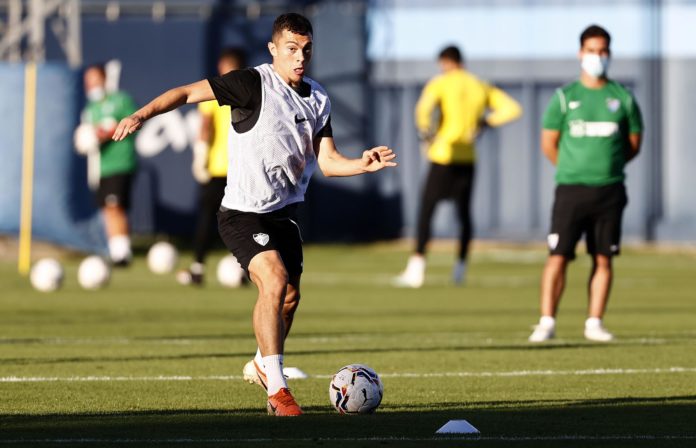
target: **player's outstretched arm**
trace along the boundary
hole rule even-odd
[[[351,159],[347,158],[338,152],[332,137],[322,137],[315,145],[319,167],[324,175],[328,177],[333,177],[350,176],[378,171],[384,168],[398,166],[395,161],[396,155],[391,149],[385,146],[380,146],[364,151],[361,158],[355,159]]]
[[[131,115],[121,120],[116,128],[112,138],[116,141],[122,140],[142,127],[143,123],[147,120],[157,115],[170,111],[188,103],[196,103],[216,99],[208,80],[202,80],[191,84],[174,88],[165,92]]]

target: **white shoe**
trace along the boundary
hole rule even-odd
[[[590,341],[601,342],[609,342],[614,340],[613,334],[608,331],[603,325],[600,319],[595,318],[591,318],[586,321],[584,332],[584,337]]]
[[[540,342],[544,342],[555,338],[555,327],[549,327],[543,326],[539,324],[539,325],[534,326],[534,332],[529,336],[528,341],[536,343]]]
[[[243,380],[251,384],[256,384],[267,390],[267,379],[265,374],[256,363],[254,359],[252,359],[244,365],[243,370]]]
[[[424,284],[425,266],[425,261],[423,256],[413,255],[409,259],[406,269],[398,276],[393,281],[393,285],[399,287],[419,288]]]
[[[536,342],[534,343],[543,342],[555,338],[555,318],[551,316],[542,316],[540,319],[538,324],[534,326],[534,330],[528,339],[529,342]]]

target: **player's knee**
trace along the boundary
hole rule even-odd
[[[276,297],[280,297],[284,296],[288,282],[288,275],[284,267],[280,266],[273,266],[266,270],[266,271],[262,277],[262,288],[265,295]]]

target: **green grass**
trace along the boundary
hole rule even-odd
[[[0,446],[338,446],[513,446],[517,447],[576,446],[695,446],[696,437],[696,256],[692,253],[664,253],[653,250],[629,250],[615,262],[616,279],[606,325],[619,337],[615,344],[589,344],[581,337],[586,305],[585,286],[589,264],[582,257],[570,267],[568,286],[559,313],[557,341],[541,346],[525,343],[531,326],[537,319],[538,281],[545,254],[540,249],[476,249],[473,254],[467,288],[457,288],[447,283],[453,250],[436,250],[430,257],[428,283],[421,290],[397,290],[389,286],[389,278],[403,267],[407,253],[398,246],[311,246],[306,248],[302,303],[286,348],[286,365],[298,366],[312,377],[289,383],[307,414],[294,420],[266,417],[263,391],[238,379],[242,366],[256,350],[249,317],[256,296],[253,288],[225,290],[211,278],[202,290],[178,286],[172,276],[150,275],[140,257],[130,269],[115,271],[110,287],[98,292],[80,290],[76,280],[77,259],[65,259],[66,281],[62,290],[49,294],[34,292],[12,263],[0,262]],[[351,417],[337,415],[328,402],[328,375],[347,363],[367,363],[383,376],[385,399],[376,415]],[[481,431],[481,437],[455,438],[434,436],[435,431],[450,419],[466,419]],[[216,252],[210,266],[224,255]]]

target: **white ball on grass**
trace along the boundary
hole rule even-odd
[[[64,271],[62,265],[56,260],[52,258],[44,258],[35,263],[31,269],[30,274],[30,281],[33,287],[38,290],[44,292],[51,292],[59,289],[62,285],[64,278]]]
[[[246,274],[237,260],[233,255],[229,254],[222,258],[217,265],[217,278],[220,284],[223,286],[231,288],[239,288],[244,282],[245,276]]]
[[[86,258],[81,262],[78,271],[78,281],[81,286],[86,289],[93,290],[99,289],[107,285],[110,279],[110,267],[104,259],[98,256],[94,255]]]
[[[175,247],[171,244],[167,242],[158,242],[151,247],[147,255],[147,263],[149,268],[153,273],[160,274],[164,274],[171,273],[176,266],[178,259],[178,253]]]
[[[383,385],[377,373],[369,367],[363,364],[352,364],[343,367],[332,377],[329,387],[329,395],[331,403],[338,412],[342,414],[370,414],[376,411],[382,401],[383,395]]]

